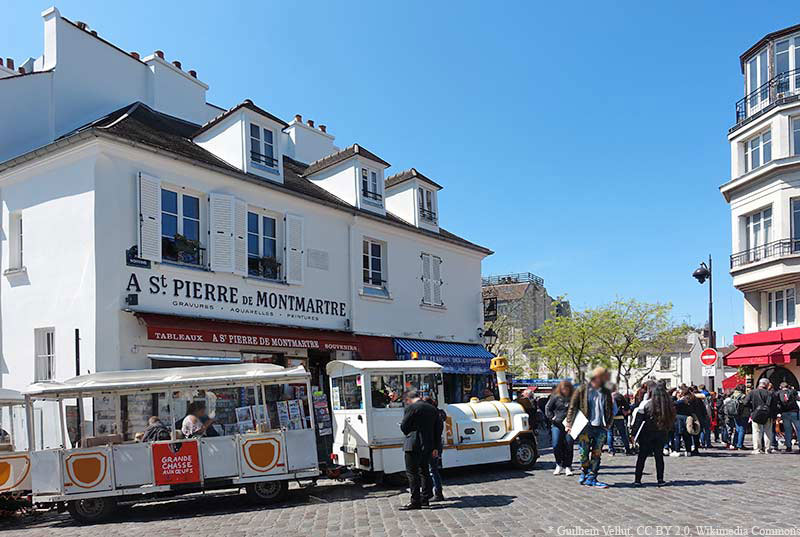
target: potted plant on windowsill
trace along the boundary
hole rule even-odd
[[[277,278],[279,274],[280,267],[281,265],[275,257],[269,256],[260,258],[259,263],[261,273],[263,277],[272,278]]]
[[[175,249],[178,260],[185,263],[198,264],[200,263],[199,255],[200,245],[199,241],[190,239],[180,234],[175,234]]]

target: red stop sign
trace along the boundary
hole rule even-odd
[[[711,366],[715,364],[718,358],[718,353],[715,349],[711,348],[707,348],[701,352],[700,357],[702,364],[707,366]]]

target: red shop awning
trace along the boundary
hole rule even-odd
[[[352,333],[313,329],[291,328],[260,324],[146,313],[137,313],[136,316],[143,320],[147,328],[147,336],[149,340],[204,344],[202,343],[229,345],[237,347],[288,348],[294,349],[301,348],[325,351],[351,351],[357,354],[358,358],[365,360],[394,359],[394,350],[392,338],[356,335]]]
[[[791,359],[791,354],[800,348],[800,342],[793,342],[789,343],[774,343],[758,345],[750,345],[739,347],[727,355],[724,360],[726,365],[730,366],[753,365],[769,365],[790,363]]]
[[[738,374],[734,374],[727,378],[722,381],[722,386],[723,390],[727,391],[735,389],[737,385],[746,385],[746,379]]]

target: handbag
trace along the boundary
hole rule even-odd
[[[686,426],[686,430],[689,435],[694,436],[700,434],[700,422],[698,418],[695,414],[693,414],[687,417]]]

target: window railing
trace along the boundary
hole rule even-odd
[[[800,239],[780,239],[752,248],[734,254],[730,256],[730,268],[732,269],[768,259],[774,259],[794,254],[800,253]]]
[[[194,241],[186,240],[179,237],[174,238],[162,237],[162,259],[165,261],[184,265],[206,267],[206,262],[205,255],[206,249]]]
[[[738,101],[735,106],[736,112],[736,124],[738,125],[747,119],[768,106],[782,99],[800,91],[800,69],[795,69],[780,74],[774,77]]]
[[[257,152],[255,151],[251,151],[251,161],[258,164],[262,164],[273,168],[277,167],[278,163],[277,159]]]
[[[250,256],[248,259],[248,274],[255,277],[273,280],[277,280],[280,275],[280,270],[281,264],[275,257],[264,257]]]
[[[371,191],[366,189],[362,189],[362,196],[369,199],[377,201],[382,201],[382,195],[379,193]]]
[[[437,216],[435,212],[433,211],[422,208],[420,208],[419,213],[421,218],[427,221],[432,222],[436,222],[437,220]]]

